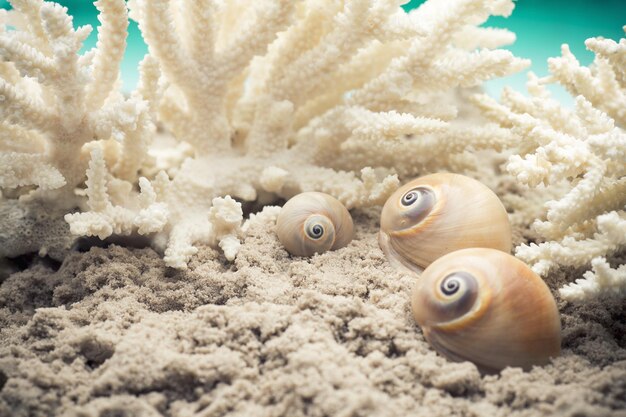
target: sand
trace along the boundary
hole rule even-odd
[[[497,375],[480,375],[473,363],[451,363],[430,348],[410,314],[409,295],[413,277],[392,269],[376,243],[378,211],[356,211],[357,238],[346,248],[308,258],[291,258],[282,248],[275,235],[275,210],[267,209],[253,220],[237,261],[229,263],[216,251],[203,247],[185,272],[169,269],[151,248],[99,247],[73,253],[60,265],[38,261],[3,280],[0,290],[0,416],[28,417],[43,416],[309,416],[626,416],[626,307],[623,302],[593,302],[577,307],[557,299],[563,326],[563,354],[546,367],[536,367],[528,372],[509,367]],[[581,271],[557,271],[546,281],[553,291]]]

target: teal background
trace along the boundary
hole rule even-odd
[[[547,74],[547,58],[560,55],[561,44],[567,43],[583,65],[589,64],[593,58],[593,54],[585,49],[584,42],[588,37],[601,36],[618,40],[625,35],[621,27],[626,24],[626,0],[518,0],[511,18],[491,17],[485,26],[489,26],[506,28],[518,34],[516,43],[507,47],[517,56],[531,59],[533,63],[531,69],[540,76]],[[124,86],[125,91],[133,90],[138,80],[137,65],[147,51],[136,24],[131,20],[128,47],[122,67]],[[95,28],[99,25],[96,7],[88,0],[61,0],[57,2],[68,8],[76,26],[90,24]],[[488,82],[486,88],[489,93],[496,95],[504,85],[510,85],[520,91],[525,91],[526,72]],[[560,88],[551,89],[562,102],[571,103],[571,97]],[[94,31],[83,48],[88,49],[96,45],[96,31]],[[413,0],[404,5],[405,10],[409,10],[424,2],[424,0]],[[9,8],[8,0],[0,0],[0,8]]]

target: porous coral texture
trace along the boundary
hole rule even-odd
[[[594,258],[594,272],[587,273],[584,279],[563,289],[563,296],[571,300],[583,300],[602,295],[626,296],[626,281],[623,277],[623,268],[611,271],[603,258],[624,249],[626,245],[626,129],[624,116],[625,112],[626,83],[624,63],[626,58],[626,38],[619,41],[596,38],[587,40],[586,45],[596,53],[595,61],[589,68],[580,66],[567,47],[563,46],[563,57],[549,60],[550,76],[539,79],[531,72],[528,83],[529,98],[508,88],[503,91],[500,104],[485,95],[475,98],[487,116],[498,122],[517,136],[518,144],[506,167],[519,183],[535,189],[521,194],[544,196],[544,212],[537,212],[537,197],[517,201],[516,208],[522,211],[529,211],[539,218],[532,226],[540,242],[524,243],[517,247],[515,255],[531,265],[536,272],[546,276],[552,268],[588,266]],[[551,97],[545,85],[556,81],[576,95],[573,109],[566,108]]]
[[[200,242],[222,247],[230,260],[235,257],[239,243],[239,229],[242,219],[241,205],[228,197],[216,196],[206,199],[194,187],[195,177],[180,177],[174,186],[165,173],[157,169],[148,152],[154,133],[155,109],[150,106],[159,90],[159,67],[153,58],[146,56],[139,68],[141,76],[138,88],[126,99],[115,84],[119,76],[119,64],[123,56],[128,22],[126,4],[123,0],[100,0],[95,3],[101,14],[97,47],[81,56],[78,52],[91,29],[87,26],[75,29],[66,9],[54,3],[37,0],[25,0],[12,2],[14,10],[2,14],[0,92],[4,98],[0,104],[3,120],[0,126],[0,188],[5,191],[0,197],[0,257],[14,257],[35,251],[62,260],[77,236],[94,236],[105,239],[113,235],[149,235],[155,248],[163,252],[168,265],[183,268],[197,249],[191,244]],[[152,181],[138,175],[142,170],[155,175]]]
[[[472,150],[505,148],[512,136],[494,124],[485,124],[467,98],[470,91],[486,80],[520,70],[529,63],[497,47],[515,40],[512,32],[477,27],[491,15],[509,15],[514,6],[510,0],[432,0],[407,15],[398,0],[304,1],[131,0],[129,4],[151,52],[141,64],[139,88],[127,99],[119,93],[116,82],[125,45],[127,21],[126,4],[121,0],[100,0],[95,3],[101,13],[98,46],[82,56],[78,53],[90,27],[74,29],[64,7],[40,0],[14,0],[11,13],[2,12],[0,33],[2,112],[4,116],[0,146],[0,186],[3,191],[2,247],[0,255],[12,257],[35,251],[61,258],[73,241],[69,233],[105,238],[112,235],[149,234],[169,266],[184,269],[200,243],[219,242],[232,259],[238,250],[233,233],[226,241],[215,237],[212,222],[206,219],[214,198],[227,196],[265,204],[308,190],[329,192],[351,208],[381,204],[399,184],[397,174],[406,177],[435,170],[469,171],[478,169]],[[151,146],[155,122],[166,127],[159,144]],[[153,189],[155,183],[168,184],[168,198]],[[87,178],[87,189],[72,194]],[[54,223],[54,235],[45,231],[48,223]],[[69,228],[57,220],[65,215]],[[41,198],[49,210],[39,210]],[[102,155],[91,152],[102,147]],[[88,169],[88,156],[94,156]]]
[[[192,204],[199,197],[188,190],[176,189],[165,173],[161,170],[152,182],[143,177],[139,179],[140,193],[134,194],[130,183],[109,176],[101,150],[96,148],[92,153],[92,158],[87,173],[86,190],[88,211],[67,214],[64,219],[69,223],[72,233],[83,236],[97,236],[103,240],[112,235],[129,235],[135,230],[141,235],[151,235],[153,247],[164,253],[164,260],[170,266],[185,269],[189,258],[198,251],[192,243],[202,243],[222,248],[228,260],[233,260],[237,254],[243,216],[241,204],[230,197],[215,197],[205,205]]]
[[[468,0],[432,0],[407,15],[396,0],[329,1],[325,0],[292,1],[136,0],[130,2],[131,16],[137,20],[152,57],[158,62],[163,81],[151,96],[151,107],[174,140],[189,145],[192,156],[167,169],[173,177],[173,193],[194,193],[194,199],[185,199],[189,211],[204,209],[214,196],[230,195],[238,199],[266,204],[302,191],[324,191],[336,197],[350,209],[383,203],[398,185],[398,176],[406,177],[434,170],[468,171],[478,168],[471,151],[504,148],[512,136],[495,124],[469,125],[468,120],[481,117],[466,96],[485,80],[519,71],[529,63],[497,47],[515,40],[511,32],[477,27],[491,15],[508,15],[513,7],[512,1]],[[189,257],[168,247],[181,260],[171,266],[184,267]]]
[[[0,414],[14,417],[65,416],[375,416],[535,416],[571,415],[618,416],[626,407],[626,345],[622,303],[606,302],[578,306],[558,300],[563,326],[563,354],[548,365],[525,372],[509,367],[498,375],[481,376],[473,364],[448,362],[429,347],[411,315],[409,296],[414,277],[399,273],[388,264],[376,242],[378,212],[355,212],[356,237],[347,247],[310,258],[291,258],[275,237],[276,208],[267,208],[246,223],[247,234],[234,264],[228,264],[218,251],[203,246],[186,271],[171,269],[152,249],[98,248],[70,255],[57,271],[43,264],[13,275],[0,286]],[[553,274],[547,282],[553,291],[567,279],[565,274]]]
[[[134,182],[141,167],[148,157],[147,150],[153,125],[147,112],[147,104],[139,90],[126,99],[118,90],[119,65],[124,53],[128,21],[125,0],[101,0],[94,2],[100,13],[100,25],[97,47],[81,55],[79,51],[91,30],[90,26],[75,28],[66,8],[55,3],[38,0],[17,0],[11,2],[13,10],[2,13],[0,21],[0,187],[0,257],[12,257],[35,251],[61,259],[73,241],[62,216],[81,207],[85,200],[73,193],[84,182],[88,159],[84,154],[84,146],[104,147],[114,175],[120,181]]]

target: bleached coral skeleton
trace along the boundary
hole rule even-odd
[[[593,271],[584,272],[584,279],[577,279],[575,283],[568,284],[559,291],[563,297],[571,301],[582,301],[594,297],[608,297],[623,298],[626,285],[626,264],[619,266],[613,270],[603,257],[593,258],[591,263]]]
[[[484,80],[518,71],[528,64],[503,50],[490,50],[515,39],[510,32],[476,28],[491,14],[509,15],[514,5],[509,1],[469,0],[441,1],[433,0],[407,15],[396,0],[220,1],[208,0],[134,0],[129,3],[151,53],[162,70],[165,89],[152,93],[152,104],[160,119],[177,140],[191,144],[193,155],[176,168],[172,189],[195,194],[196,200],[189,202],[189,211],[206,210],[213,197],[228,194],[243,200],[265,203],[313,189],[333,194],[349,208],[380,204],[399,185],[395,173],[405,176],[436,169],[464,170],[472,166],[468,150],[503,147],[512,136],[494,124],[470,128],[461,116],[458,101],[468,107],[463,90],[481,84]],[[177,247],[193,248],[193,238],[181,235]],[[185,257],[178,257],[180,268],[186,263]],[[465,41],[471,33],[474,43]],[[170,245],[170,253],[178,254]]]
[[[15,256],[34,251],[61,259],[74,239],[70,234],[105,238],[113,234],[128,235],[135,231],[141,234],[155,233],[155,246],[163,246],[164,234],[174,246],[179,234],[222,247],[231,260],[238,249],[238,232],[242,217],[240,204],[229,198],[214,200],[215,206],[202,213],[184,213],[184,201],[169,198],[167,175],[161,172],[151,184],[146,178],[139,178],[140,194],[133,191],[139,172],[148,160],[148,148],[155,131],[148,100],[158,84],[158,68],[149,57],[142,62],[140,87],[127,99],[118,91],[119,65],[124,53],[128,20],[125,0],[100,0],[95,2],[101,21],[97,47],[83,55],[78,52],[92,28],[85,26],[75,30],[66,9],[54,3],[37,0],[13,0],[8,22],[5,10],[0,35],[0,112],[2,119],[0,126],[0,186],[4,191],[0,204],[0,256]],[[185,246],[185,262],[196,249]],[[190,221],[196,222],[193,231],[183,232]],[[90,150],[92,157],[89,167],[85,152]],[[78,189],[86,179],[87,190]],[[77,208],[85,212],[65,214]],[[184,219],[189,222],[173,228]],[[110,173],[106,168],[107,163],[112,167]]]
[[[545,276],[550,269],[559,266],[581,267],[592,263],[593,269],[585,274],[585,279],[561,289],[562,296],[572,301],[603,294],[626,294],[626,282],[623,265],[616,270],[611,270],[604,257],[626,248],[626,97],[626,38],[617,43],[611,40],[597,38],[587,40],[586,45],[596,53],[595,61],[589,68],[581,67],[566,45],[562,48],[563,56],[549,60],[551,75],[540,79],[530,73],[528,87],[531,97],[526,97],[509,89],[504,90],[500,104],[485,95],[476,99],[489,116],[519,136],[518,154],[509,159],[507,169],[521,183],[534,188],[542,184],[556,191],[563,190],[558,198],[545,203],[545,220],[538,220],[532,225],[545,242],[519,245],[516,250],[516,255],[530,264],[537,273]],[[544,85],[557,81],[576,95],[574,110],[566,109],[550,96]]]
[[[471,89],[486,80],[522,69],[528,63],[496,48],[515,39],[510,32],[477,27],[492,14],[507,15],[514,9],[511,0],[431,0],[409,15],[401,10],[399,0],[265,0],[261,1],[173,0],[130,0],[132,15],[138,22],[151,53],[142,63],[140,88],[126,99],[115,86],[126,37],[126,9],[123,0],[97,0],[102,22],[97,49],[82,56],[77,54],[89,28],[74,29],[64,7],[40,0],[13,0],[12,22],[17,30],[2,29],[2,75],[4,128],[1,182],[5,195],[0,210],[8,212],[5,230],[38,230],[26,246],[22,236],[2,236],[7,256],[67,245],[71,240],[47,243],[44,231],[51,218],[61,236],[60,216],[78,207],[80,212],[66,214],[72,233],[105,237],[111,234],[154,233],[154,243],[164,250],[166,264],[183,269],[201,241],[221,245],[229,259],[236,255],[241,215],[234,200],[218,198],[226,195],[263,204],[307,190],[327,191],[351,208],[382,203],[398,184],[397,174],[404,176],[440,169],[460,171],[476,167],[469,150],[504,148],[514,136],[494,124],[470,125],[477,112],[467,98]],[[151,181],[138,174],[155,175],[161,165],[148,162],[148,149],[155,121],[162,123],[179,143],[188,145],[192,158],[171,158],[166,174],[161,172]],[[31,142],[39,146],[37,154],[26,150]],[[72,194],[86,180],[87,189]],[[53,206],[54,216],[44,211]]]
[[[0,248],[0,256],[13,256],[33,251],[60,257],[72,241],[62,216],[81,204],[74,194],[74,189],[84,181],[87,162],[82,153],[83,144],[102,140],[114,162],[113,173],[121,179],[134,181],[138,170],[146,158],[152,123],[147,116],[146,104],[138,94],[126,99],[115,89],[126,40],[127,16],[125,2],[121,0],[100,0],[95,3],[100,12],[101,24],[97,47],[82,56],[78,53],[91,28],[86,25],[75,30],[66,9],[57,4],[38,0],[13,0],[11,13],[4,11],[0,29],[0,116],[0,185],[4,193],[0,203]]]
[[[130,235],[135,229],[142,235],[155,233],[153,245],[165,252],[166,260],[173,266],[183,268],[188,258],[197,252],[197,248],[185,243],[189,237],[195,242],[201,242],[222,248],[227,259],[234,260],[239,248],[240,228],[243,217],[241,204],[228,196],[213,198],[211,207],[205,212],[187,210],[180,192],[175,192],[167,175],[162,170],[151,183],[144,177],[139,178],[140,194],[134,198],[127,198],[132,195],[131,184],[109,176],[101,150],[97,148],[92,151],[92,156],[87,173],[86,188],[88,211],[80,213],[69,213],[65,217],[74,235],[97,236],[103,239],[112,235]]]

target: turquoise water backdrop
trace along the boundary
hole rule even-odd
[[[622,26],[626,24],[626,0],[518,0],[511,18],[491,17],[485,26],[489,26],[506,28],[517,34],[517,42],[507,47],[518,56],[532,60],[531,70],[541,76],[547,74],[547,58],[560,55],[560,45],[566,42],[582,64],[589,64],[593,58],[593,54],[585,49],[584,42],[588,37],[601,36],[617,40],[624,36]],[[128,48],[122,67],[122,73],[125,91],[131,91],[138,81],[137,65],[147,51],[136,23],[132,21],[129,28]],[[99,25],[96,7],[88,0],[61,0],[57,2],[68,8],[76,26],[91,24],[95,29]],[[525,91],[526,72],[489,82],[486,87],[490,93],[496,95],[504,85],[510,85],[520,91]],[[572,101],[564,91],[556,88],[552,89],[562,101],[566,103]],[[85,43],[85,50],[96,45],[96,29]],[[414,0],[403,6],[407,10],[416,7],[425,0]],[[0,0],[0,8],[9,8],[7,0]]]

